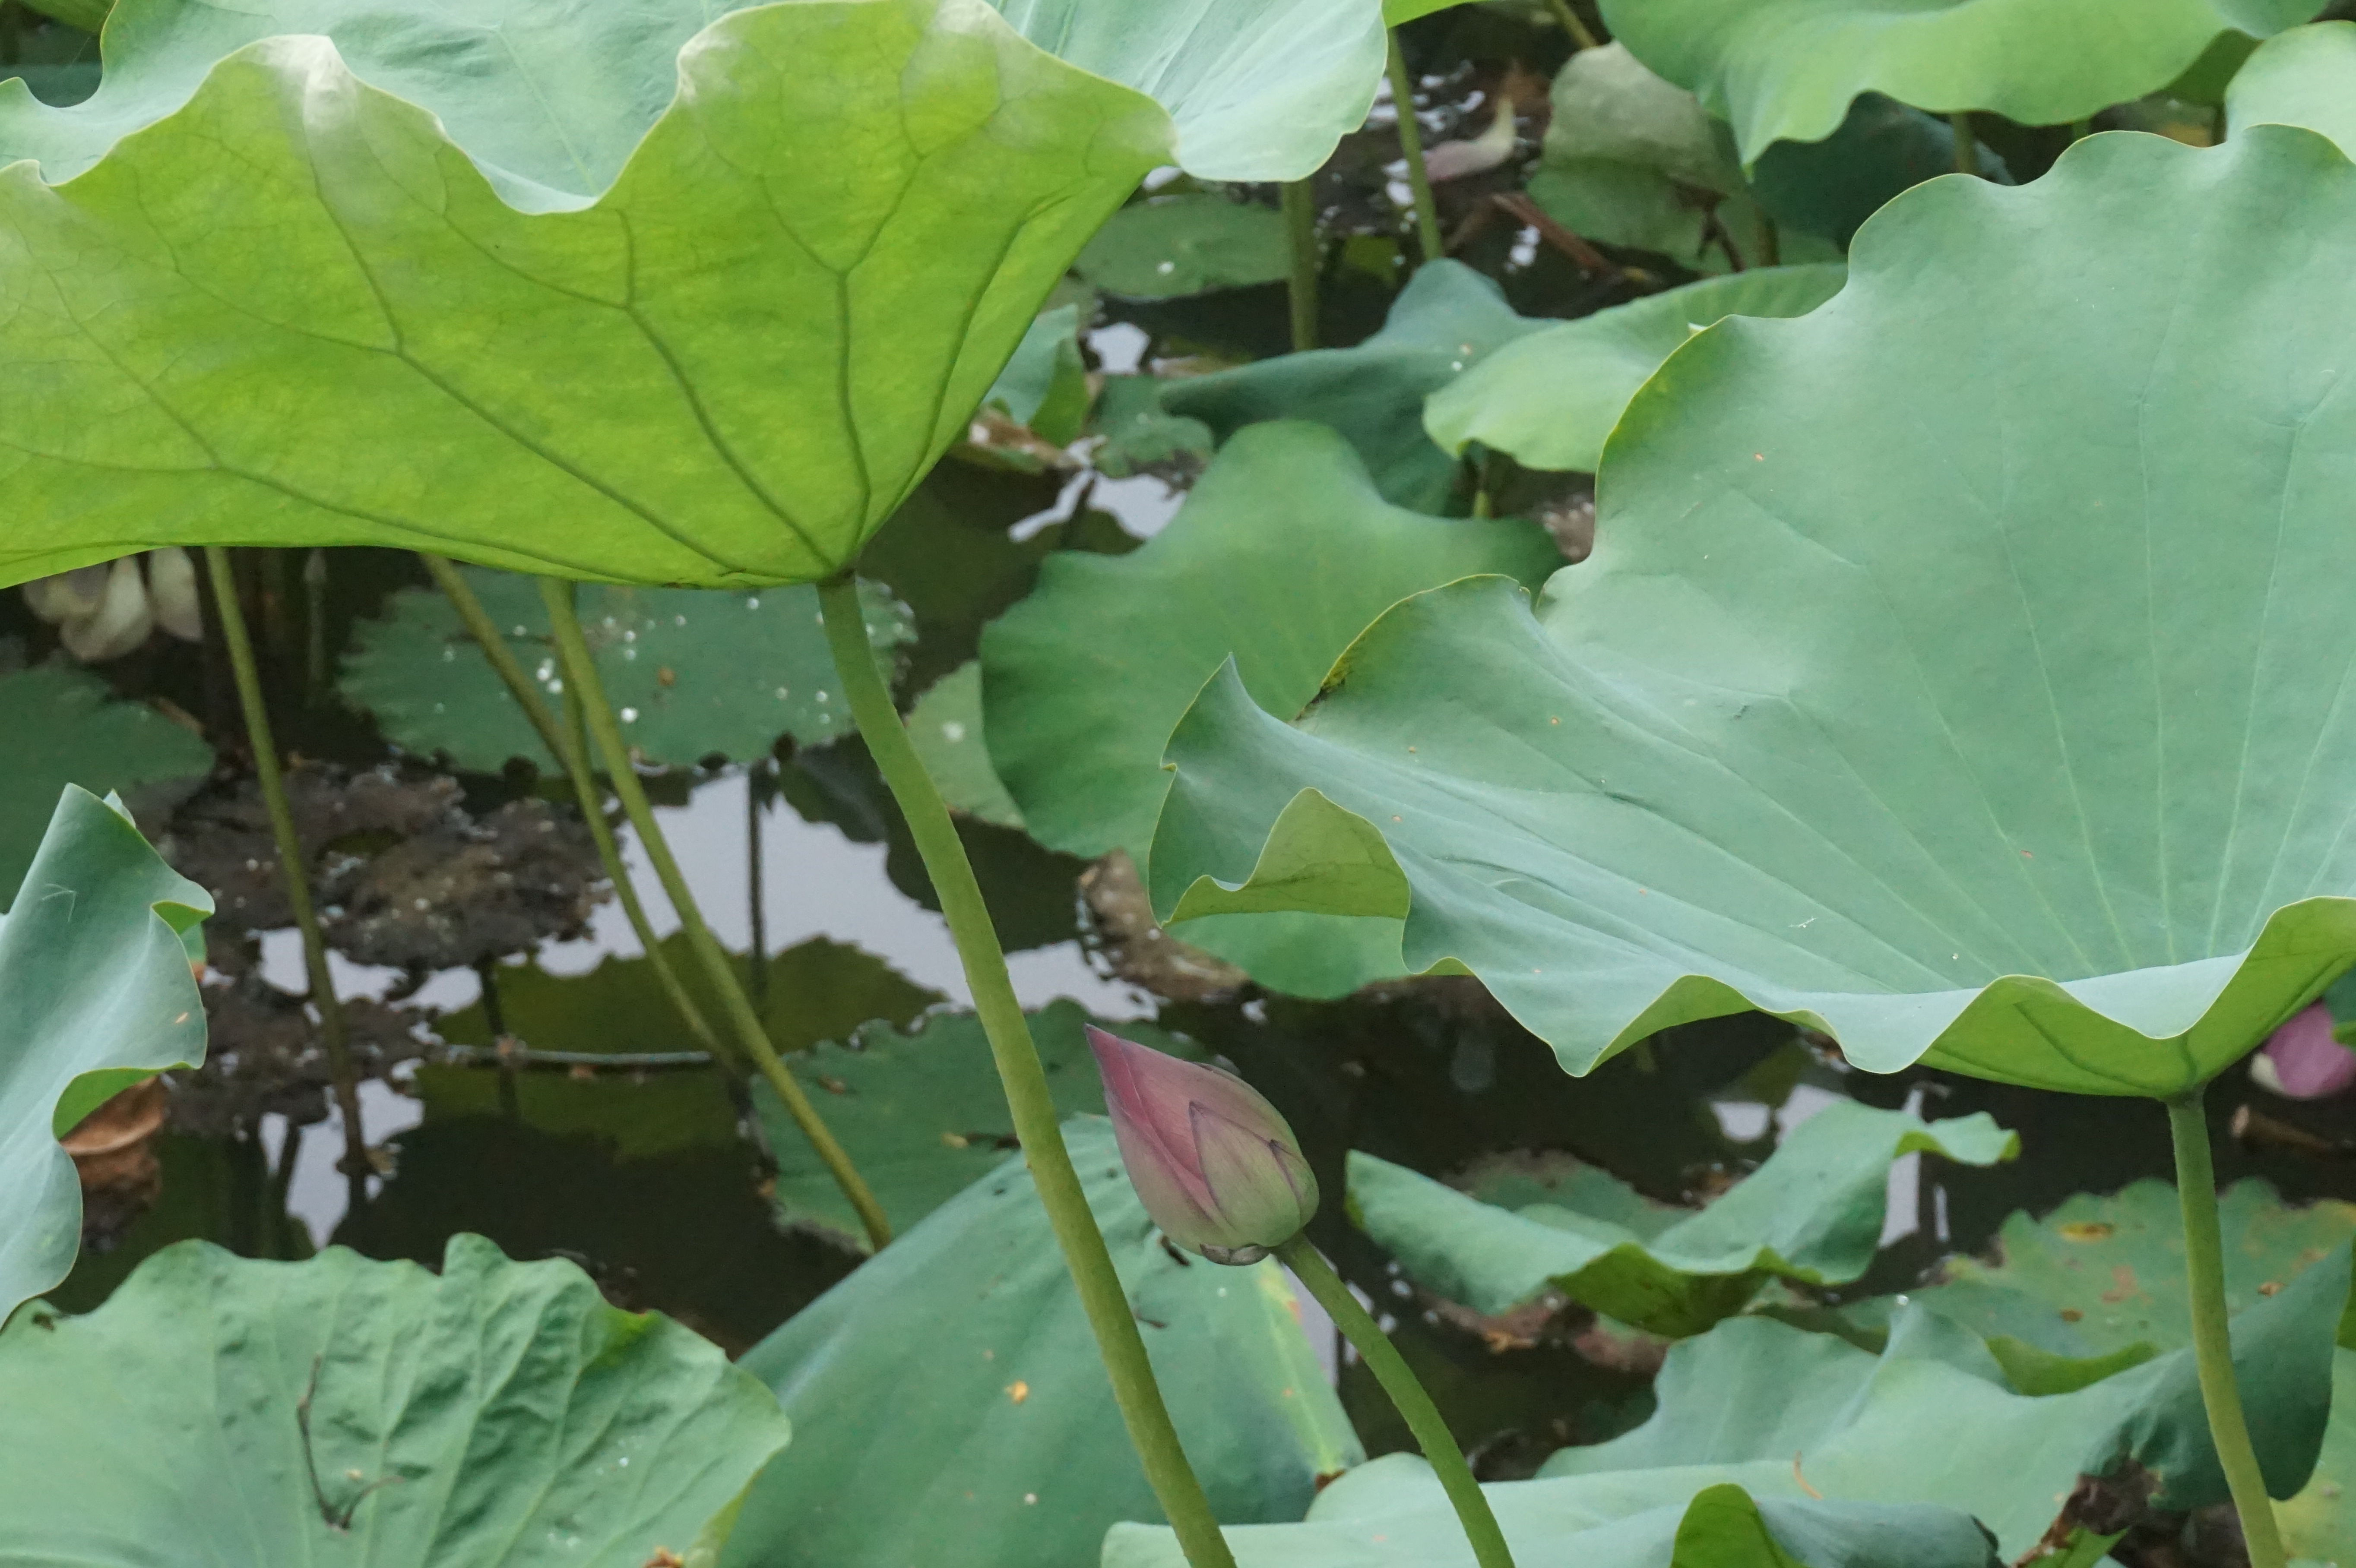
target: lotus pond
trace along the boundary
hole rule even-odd
[[[2356,6],[2304,0],[642,0],[0,2],[0,1562],[956,1568],[2270,1568],[2356,1561]]]

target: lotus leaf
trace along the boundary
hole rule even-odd
[[[586,579],[727,587],[811,581],[842,568],[958,435],[1067,262],[1147,169],[1171,160],[1214,178],[1297,178],[1364,117],[1385,58],[1376,0],[1196,0],[1182,5],[1007,0],[1005,16],[977,0],[838,0],[713,13],[702,0],[605,7],[507,0],[467,18],[420,0],[288,0],[239,8],[129,0],[108,24],[105,82],[87,105],[59,112],[0,88],[0,299],[4,472],[20,515],[0,553],[0,582],[56,571],[152,542],[385,543]]]
[[[1162,299],[1282,281],[1289,275],[1290,255],[1283,219],[1274,208],[1212,191],[1155,197],[1126,207],[1112,216],[1076,258],[1073,269],[1085,280],[1109,293],[1135,298]]]
[[[68,784],[10,912],[0,921],[0,1321],[24,1300],[59,1283],[72,1267],[81,1232],[81,1191],[74,1163],[57,1140],[125,1084],[164,1069],[201,1061],[205,1047],[204,1010],[191,967],[202,961],[200,921],[213,907],[205,891],[169,869],[116,806]]]
[[[781,735],[809,745],[825,743],[851,730],[818,616],[815,590],[798,584],[753,592],[611,587],[584,592],[578,611],[603,683],[633,748],[648,763],[687,767],[712,755],[749,761],[768,755]],[[444,755],[456,767],[496,774],[513,757],[552,773],[557,766],[446,598],[435,589],[415,588],[393,595],[386,619],[360,624],[338,688],[347,701],[373,714],[386,738],[413,753]],[[531,580],[511,573],[466,569],[467,579],[523,669],[535,676],[551,708],[561,710],[562,690],[544,603]],[[886,594],[871,588],[863,603],[871,641],[886,653],[913,637],[908,613]]]
[[[1035,320],[983,399],[983,407],[996,409],[1053,446],[1062,446],[1076,437],[1087,416],[1090,400],[1087,368],[1077,341],[1080,314],[1077,304],[1065,304],[1045,312]]]
[[[1711,113],[1731,124],[1746,165],[1775,141],[1814,142],[1832,133],[1857,96],[1876,91],[1908,105],[1943,114],[1985,109],[2029,126],[2067,123],[2168,86],[2194,68],[2213,47],[2264,37],[2310,19],[2313,0],[1936,0],[1895,10],[1875,0],[1603,0],[1602,14],[1615,38],[1660,75],[1695,92]]]
[[[9,1521],[0,1562],[126,1568],[164,1562],[636,1568],[687,1543],[787,1438],[787,1424],[766,1392],[709,1343],[679,1324],[610,1308],[588,1276],[568,1262],[511,1263],[478,1236],[452,1237],[439,1276],[413,1264],[372,1262],[338,1247],[299,1264],[241,1260],[205,1242],[182,1243],[155,1255],[96,1312],[72,1318],[36,1307],[0,1333],[0,1439],[12,1457],[0,1475],[0,1511]]]
[[[622,1075],[578,1080],[567,1072],[527,1072],[515,1083],[515,1111],[519,1120],[545,1132],[600,1136],[624,1158],[644,1158],[685,1147],[736,1147],[739,1115],[719,1071],[669,1069],[636,1083]],[[555,975],[529,963],[496,969],[502,1022],[511,1035],[536,1050],[584,1053],[693,1051],[698,1049],[643,956],[608,956],[584,974]],[[905,1023],[942,998],[899,974],[887,962],[855,946],[813,938],[770,956],[758,993],[767,1037],[781,1052],[801,1051],[821,1040],[845,1038],[869,1019]],[[487,1063],[479,1066],[421,1065],[413,1084],[428,1121],[502,1114],[498,1073]],[[681,933],[660,943],[671,968],[711,1021],[724,1016]],[[496,1039],[478,1004],[438,1019],[435,1031],[450,1042],[489,1047]],[[795,1149],[807,1147],[798,1132],[788,1128],[782,1140]]]
[[[1751,271],[1691,284],[1618,305],[1520,337],[1431,395],[1425,403],[1425,429],[1440,446],[1460,454],[1473,441],[1508,453],[1528,468],[1593,472],[1606,439],[1638,388],[1695,332],[1730,315],[1785,317],[1805,314],[1838,292],[1846,274],[1839,265],[1817,264]]]
[[[770,1384],[808,1442],[755,1482],[722,1563],[776,1568],[902,1568],[905,1563],[1018,1563],[1044,1568],[1095,1568],[1100,1540],[1116,1520],[1159,1518],[1021,1154],[1014,1154],[967,1188],[748,1354],[741,1364]],[[1108,1123],[1088,1116],[1066,1123],[1065,1138],[1146,1341],[1180,1436],[1219,1519],[1237,1522],[1298,1518],[1323,1477],[1365,1457],[1300,1327],[1290,1286],[1274,1263],[1224,1269],[1166,1249],[1123,1174]]]
[[[53,815],[61,790],[70,783],[101,795],[197,779],[211,770],[213,752],[198,735],[145,704],[115,701],[107,682],[85,671],[53,663],[0,675],[0,736],[8,737],[9,781],[0,795],[0,911],[14,895]]]
[[[1697,1214],[1648,1213],[1632,1226],[1633,1192],[1608,1193],[1605,1205],[1570,1190],[1515,1208],[1498,1207],[1359,1151],[1349,1157],[1349,1199],[1353,1218],[1419,1283],[1483,1314],[1500,1315],[1549,1287],[1624,1324],[1670,1337],[1696,1334],[1740,1308],[1770,1276],[1822,1285],[1850,1284],[1871,1264],[1884,1224],[1890,1164],[1906,1154],[1928,1151],[1966,1164],[1987,1165],[2017,1155],[2019,1140],[1984,1115],[1928,1124],[1911,1115],[1841,1101],[1801,1124],[1759,1169]]]
[[[2335,21],[2292,28],[2263,43],[2231,80],[2225,104],[2230,133],[2238,134],[2253,124],[2279,123],[2303,126],[2330,137],[2346,154],[2356,148],[2356,22]]]
[[[1750,194],[1784,229],[1846,248],[1865,219],[1901,191],[1922,182],[1956,171],[1955,139],[1953,124],[1876,93],[1857,98],[1837,129],[1820,142],[1777,142],[1760,155],[1750,171]],[[2008,168],[1993,149],[1981,144],[1975,154],[1979,176],[2012,184]],[[1810,261],[1786,243],[1783,261]]]
[[[2345,1563],[2356,1557],[2356,1351],[2342,1348],[2334,1351],[2331,1413],[2312,1481],[2296,1497],[2278,1504],[2276,1512],[2286,1547],[2297,1559],[2329,1563]]]
[[[1141,864],[1168,781],[1159,761],[1169,732],[1204,681],[1232,654],[1248,686],[1274,710],[1291,712],[1313,697],[1325,670],[1365,624],[1403,596],[1472,572],[1504,572],[1534,583],[1561,559],[1539,528],[1522,522],[1444,521],[1385,503],[1350,445],[1331,430],[1285,421],[1239,432],[1202,477],[1175,518],[1139,550],[1119,557],[1062,552],[1045,561],[1037,589],[984,632],[983,693],[991,755],[1031,833],[1051,847],[1090,857],[1124,848]],[[1337,995],[1400,971],[1396,923],[1283,915],[1198,924],[1186,939],[1248,969],[1265,984],[1300,995]]]
[[[1708,1486],[1738,1485],[1766,1508],[1821,1497],[1823,1509],[1922,1507],[1913,1541],[1950,1542],[1931,1563],[1970,1563],[1960,1536],[1974,1517],[1994,1535],[1999,1560],[2021,1561],[2043,1537],[2082,1475],[2106,1479],[2136,1466],[2152,1473],[2155,1507],[2180,1510],[2223,1501],[2226,1490],[2211,1446],[2189,1349],[2075,1392],[2038,1398],[2012,1392],[1985,1347],[1966,1330],[1918,1307],[1902,1308],[1879,1357],[1831,1335],[1813,1334],[1765,1317],[1737,1317],[1672,1348],[1655,1386],[1657,1411],[1644,1425],[1608,1444],[1558,1450],[1534,1479],[1483,1488],[1522,1560],[1658,1567],[1662,1555],[1604,1557],[1599,1526],[1685,1505]],[[2236,1369],[2269,1488],[2286,1497],[2305,1480],[2323,1437],[2333,1336],[2349,1281],[2344,1250],[2233,1323]],[[1472,1561],[1435,1483],[1409,1489],[1387,1459],[1328,1488],[1303,1524],[1229,1530],[1240,1568],[1448,1568]],[[1108,1542],[1108,1562],[1122,1568],[1173,1568],[1181,1561],[1166,1532],[1129,1529]],[[1769,1527],[1794,1550],[1801,1543],[1768,1511]],[[1906,1556],[1801,1559],[1906,1563]]]
[[[1020,829],[1024,826],[1021,811],[992,768],[983,729],[980,665],[969,660],[925,692],[905,717],[912,741],[948,804],[953,808],[999,827]]]
[[[1015,1141],[1005,1100],[980,1024],[972,1013],[936,1013],[905,1027],[879,1019],[787,1061],[882,1202],[895,1233],[908,1230],[998,1165]],[[778,1159],[773,1200],[779,1221],[816,1226],[855,1246],[862,1230],[833,1179],[797,1132],[772,1092],[761,1084],[755,1094]],[[1104,1096],[1082,1032],[1090,1018],[1076,1002],[1058,1000],[1030,1015],[1030,1025],[1059,1113],[1102,1113]],[[1192,1043],[1134,1019],[1117,1025],[1124,1034],[1177,1056],[1199,1055]]]
[[[2356,241],[2356,168],[2311,132],[2261,125],[2216,150],[2121,133],[2082,140],[2033,187],[1936,180],[1904,195],[1862,229],[1842,294],[1797,321],[1728,318],[1677,350],[1629,406],[1603,464],[1597,552],[1555,577],[1537,613],[1515,583],[1474,579],[1407,600],[1363,635],[1297,726],[1260,712],[1231,671],[1211,684],[1171,741],[1177,773],[1151,852],[1154,902],[1165,920],[1248,908],[1405,916],[1408,965],[1464,965],[1578,1072],[1663,1027],[1754,1007],[1827,1030],[1858,1067],[1890,1072],[1917,1060],[1998,1081],[2094,1093],[2172,1094],[2212,1077],[2356,964],[2355,713],[2335,697],[2356,645],[2339,594],[2356,560],[2340,499],[2356,481],[2345,340],[2317,328],[2352,286],[2331,257]],[[2270,228],[2296,208],[2317,242],[2284,248]]]
[[[1356,449],[1385,500],[1433,514],[1446,509],[1457,488],[1457,464],[1425,435],[1419,420],[1423,399],[1505,344],[1547,324],[1513,312],[1497,283],[1461,263],[1443,260],[1421,267],[1394,302],[1382,329],[1354,347],[1292,354],[1163,385],[1162,401],[1167,412],[1203,421],[1223,442],[1248,424],[1281,419],[1312,419],[1339,432]]]

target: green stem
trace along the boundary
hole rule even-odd
[[[700,1044],[716,1060],[734,1067],[663,951],[605,814],[604,800],[587,762],[585,751],[558,721],[462,573],[446,559],[421,551],[418,555],[554,760],[565,771],[607,877],[664,996]],[[567,683],[567,693],[577,691],[577,683]]]
[[[2190,1317],[2198,1378],[2213,1440],[2242,1527],[2251,1568],[2285,1568],[2287,1560],[2240,1401],[2233,1365],[2213,1168],[2201,1087],[2167,1100],[2183,1223]]]
[[[891,1240],[890,1225],[880,1205],[796,1079],[782,1062],[746,995],[738,972],[707,926],[653,814],[615,714],[605,696],[573,607],[573,584],[541,577],[538,581],[555,634],[567,691],[576,694],[587,729],[605,762],[607,775],[677,914],[713,994],[720,997],[738,1043],[767,1082],[857,1213],[873,1248],[880,1251]]]
[[[1755,264],[1761,267],[1773,267],[1781,265],[1780,233],[1774,219],[1762,208],[1757,209],[1755,238]]]
[[[1954,137],[1954,172],[1976,176],[1979,172],[1978,144],[1967,112],[1956,112],[1948,116]]]
[[[1276,1255],[1305,1286],[1355,1349],[1411,1430],[1456,1512],[1480,1568],[1513,1568],[1513,1558],[1500,1526],[1442,1416],[1402,1356],[1328,1264],[1301,1235],[1276,1248]]]
[[[2072,122],[2070,127],[2070,142],[2073,144],[2092,133],[2092,122],[2090,118]]]
[[[1557,19],[1570,37],[1576,48],[1582,50],[1599,47],[1600,40],[1595,34],[1576,13],[1568,0],[1549,0],[1550,6]]]
[[[1282,210],[1286,220],[1290,264],[1289,293],[1291,345],[1294,351],[1305,351],[1318,347],[1319,283],[1321,261],[1312,177],[1282,184],[1280,187]]]
[[[1443,253],[1443,240],[1435,200],[1425,163],[1421,133],[1415,110],[1414,85],[1401,49],[1397,28],[1388,32],[1387,73],[1397,114],[1398,135],[1413,199],[1415,219],[1422,261],[1439,260]],[[1498,112],[1511,112],[1500,101]]]
[[[286,797],[274,736],[260,681],[251,635],[241,603],[228,550],[209,545],[204,550],[206,567],[254,760],[256,776],[271,824],[284,885],[301,938],[311,999],[319,1015],[321,1038],[332,1075],[333,1092],[343,1123],[348,1212],[356,1218],[366,1204],[369,1161],[344,1015],[335,990],[308,880],[306,863]]]
[[[1184,1555],[1194,1568],[1233,1568],[1234,1560],[1174,1431],[1130,1305],[1061,1136],[1056,1109],[985,901],[948,811],[905,731],[866,636],[854,579],[846,574],[819,586],[824,627],[853,718],[905,819],[956,944],[1028,1166],[1098,1347],[1131,1441]]]

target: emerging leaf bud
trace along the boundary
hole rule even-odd
[[[1089,1026],[1087,1033],[1105,1086],[1107,1105],[1128,1174],[1147,1212],[1173,1242],[1223,1264],[1255,1263],[1300,1232],[1318,1208],[1318,1188],[1289,1125],[1265,1098],[1239,1079],[1215,1068],[1178,1060]]]

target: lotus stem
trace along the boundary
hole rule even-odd
[[[825,631],[853,718],[906,821],[955,941],[1029,1168],[1100,1351],[1119,1409],[1145,1473],[1192,1568],[1233,1568],[1234,1560],[1174,1430],[1129,1302],[1061,1136],[1055,1106],[980,888],[945,803],[906,733],[867,637],[854,578],[845,573],[818,588]]]
[[[307,555],[304,568],[306,703],[315,706],[321,701],[330,684],[327,619],[327,592],[329,581],[328,552],[323,548],[314,548]]]
[[[2212,1439],[2242,1526],[2251,1568],[2286,1568],[2287,1559],[2239,1396],[2233,1366],[2214,1173],[2201,1087],[2167,1100],[2183,1223],[2190,1317],[2197,1373]]]
[[[669,897],[712,992],[720,997],[737,1042],[772,1088],[856,1212],[873,1249],[880,1250],[892,1239],[888,1219],[846,1152],[826,1125],[802,1087],[781,1061],[746,995],[734,965],[710,931],[655,817],[616,716],[605,692],[575,613],[573,584],[541,577],[538,582],[553,627],[569,703],[576,702],[585,728],[602,755],[607,776]]]
[[[604,799],[587,763],[583,723],[562,728],[461,572],[449,560],[424,552],[417,553],[557,764],[567,773],[604,869],[663,994],[706,1053],[727,1067],[734,1067],[662,950],[605,814]]]
[[[1455,1510],[1480,1568],[1514,1568],[1511,1552],[1496,1519],[1440,1412],[1401,1354],[1304,1234],[1278,1246],[1275,1254],[1300,1280],[1360,1355],[1412,1432]]]
[[[1948,116],[1954,137],[1954,172],[1975,176],[1979,173],[1978,144],[1968,112],[1956,112]]]
[[[1318,347],[1320,251],[1312,177],[1285,183],[1280,187],[1282,209],[1287,227],[1290,265],[1289,296],[1291,347],[1296,353]],[[1419,165],[1419,159],[1411,160],[1411,166]]]
[[[1387,69],[1397,114],[1398,135],[1413,200],[1413,208],[1421,259],[1424,262],[1440,259],[1443,253],[1443,241],[1436,203],[1425,162],[1420,127],[1415,112],[1414,85],[1400,46],[1397,28],[1388,30]],[[1500,102],[1498,112],[1510,112],[1510,108]]]
[[[1761,268],[1781,266],[1780,232],[1775,221],[1762,207],[1756,211],[1756,223],[1754,264]]]
[[[370,1166],[344,1014],[336,992],[308,880],[306,863],[285,793],[274,735],[259,677],[252,638],[240,599],[228,549],[209,545],[204,550],[207,571],[253,757],[257,781],[271,824],[284,889],[301,937],[312,1004],[319,1015],[321,1038],[330,1068],[333,1093],[343,1125],[346,1151],[341,1164],[348,1183],[348,1211],[356,1217],[366,1204]]]
[[[1548,0],[1554,16],[1570,37],[1576,50],[1590,49],[1600,46],[1601,41],[1597,36],[1578,15],[1568,0]]]
[[[766,916],[763,767],[758,760],[747,763],[744,772],[746,796],[746,846],[749,939],[747,960],[747,984],[756,1006],[766,1005],[768,965]]]

